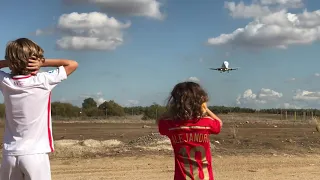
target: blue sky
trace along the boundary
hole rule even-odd
[[[99,102],[112,99],[123,105],[135,104],[148,105],[154,102],[163,104],[175,84],[195,76],[210,95],[211,105],[227,105],[259,108],[270,107],[320,107],[320,62],[318,58],[320,54],[320,11],[316,7],[320,7],[320,3],[315,0],[301,0],[281,1],[277,0],[235,1],[205,0],[201,1],[191,0],[185,1],[153,0],[113,1],[97,3],[84,0],[82,4],[72,0],[67,4],[61,0],[48,1],[32,0],[27,2],[15,1],[2,2],[0,19],[2,23],[0,41],[0,56],[4,58],[4,50],[7,42],[20,37],[28,37],[43,47],[47,58],[63,58],[76,60],[79,64],[79,69],[53,91],[53,100],[70,102],[79,106],[85,97],[93,97]],[[210,67],[219,67],[225,60],[229,61],[231,67],[241,67],[237,72],[223,73],[209,70]],[[243,28],[240,33],[232,33],[239,28]],[[290,19],[289,11],[297,18]],[[95,38],[104,39],[103,43],[99,43]],[[229,34],[227,38],[220,34]],[[140,3],[137,7],[133,2]],[[86,37],[86,41],[80,39]]]

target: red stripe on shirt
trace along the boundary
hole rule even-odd
[[[48,132],[49,145],[51,150],[52,153],[54,151],[52,143],[52,138],[50,126],[51,124],[50,118],[51,112],[51,92],[50,92],[48,100],[48,112],[47,116],[48,114],[47,118]]]
[[[28,76],[15,76],[11,78],[14,80],[25,79],[31,77],[31,75],[26,75]]]

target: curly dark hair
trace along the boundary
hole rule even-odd
[[[181,82],[183,83],[178,83],[173,89],[168,100],[167,105],[168,115],[174,120],[195,120],[200,118],[204,116],[204,114],[202,111],[202,104],[206,102],[208,102],[209,98],[207,94],[203,88],[197,83],[193,82]]]
[[[7,45],[5,52],[5,59],[9,61],[9,66],[12,75],[26,75],[31,73],[31,71],[27,70],[28,60],[30,58],[33,56],[37,59],[40,60],[40,59],[44,59],[43,55],[44,51],[41,47],[31,40],[26,38],[20,38],[13,41],[10,41]]]

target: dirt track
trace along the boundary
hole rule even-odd
[[[172,157],[168,158],[167,156],[153,156],[151,157],[125,157],[109,158],[82,160],[52,160],[52,166],[53,180],[128,180],[126,179],[135,180],[173,180],[173,165]],[[299,180],[318,180],[320,176],[320,156],[298,157],[286,157],[254,156],[250,157],[238,156],[224,156],[222,157],[214,157],[214,171],[216,180]]]
[[[320,175],[320,158],[319,153],[320,145],[319,134],[315,130],[314,126],[308,124],[280,123],[225,123],[224,129],[220,135],[211,137],[214,147],[214,169],[216,180],[318,180]],[[173,169],[174,171],[172,156],[170,151],[139,151],[133,148],[131,151],[121,154],[109,155],[103,158],[82,160],[73,160],[69,159],[65,161],[56,159],[52,160],[53,179],[62,180],[73,180],[87,179],[98,180],[102,179],[123,180],[127,179],[134,180],[168,180],[173,179]],[[152,125],[148,128],[142,128],[144,124],[132,123],[134,124],[125,124],[119,123],[107,124],[104,123],[100,124],[63,124],[55,124],[55,137],[57,140],[62,133],[62,127],[66,129],[64,138],[69,139],[80,139],[84,137],[92,139],[102,140],[109,139],[117,139],[125,143],[129,143],[138,139],[151,133],[157,132],[156,126]],[[291,155],[293,154],[300,154],[301,156]],[[220,144],[215,143],[216,139]]]
[[[304,153],[320,153],[320,133],[316,131],[314,126],[307,124],[297,124],[271,123],[273,124],[257,123],[252,122],[248,124],[239,122],[234,123],[225,123],[222,131],[219,135],[211,137],[211,140],[215,146],[215,153],[223,155],[228,154],[232,155],[245,154],[264,154],[285,153],[289,154]],[[55,140],[64,139],[92,139],[99,140],[116,139],[125,143],[128,143],[135,140],[140,137],[153,133],[157,133],[157,127],[153,124],[146,124],[151,128],[142,128],[145,124],[141,123],[72,123],[68,124],[62,123],[54,123],[53,131]],[[214,143],[214,141],[219,141],[219,144]]]
[[[54,140],[57,144],[55,153],[51,153],[51,160],[53,180],[98,180],[106,179],[123,180],[127,179],[134,180],[170,180],[173,176],[173,166],[172,153],[169,142],[165,138],[155,134],[157,130],[156,126],[149,122],[142,123],[140,121],[135,123],[112,122],[94,123],[90,122],[74,123],[54,122],[53,127]],[[244,121],[226,121],[221,134],[211,137],[215,176],[217,180],[298,180],[313,180],[320,179],[320,135],[310,123],[267,121],[260,122],[252,120],[248,122]],[[3,124],[0,124],[0,139],[3,135]]]

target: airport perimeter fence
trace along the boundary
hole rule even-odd
[[[296,122],[301,121],[301,122],[305,121],[309,121],[315,118],[317,118],[318,114],[312,111],[304,111],[300,110],[296,111],[289,111],[283,110],[278,113],[269,113],[256,111],[251,113],[234,112],[222,113],[216,113],[217,115],[225,120],[231,121],[242,120],[244,121],[249,120],[249,121],[256,120],[263,120],[267,121],[270,120],[291,121]],[[120,115],[116,115],[108,112],[109,111],[102,110],[96,114],[87,115],[82,113],[76,116],[57,116],[53,115],[53,120],[72,121],[84,121],[88,120],[92,121],[101,120],[115,120],[113,121],[122,120],[137,120],[152,121],[160,117],[162,112],[157,109],[152,110],[148,110],[147,115],[142,111],[136,112],[133,110]]]

